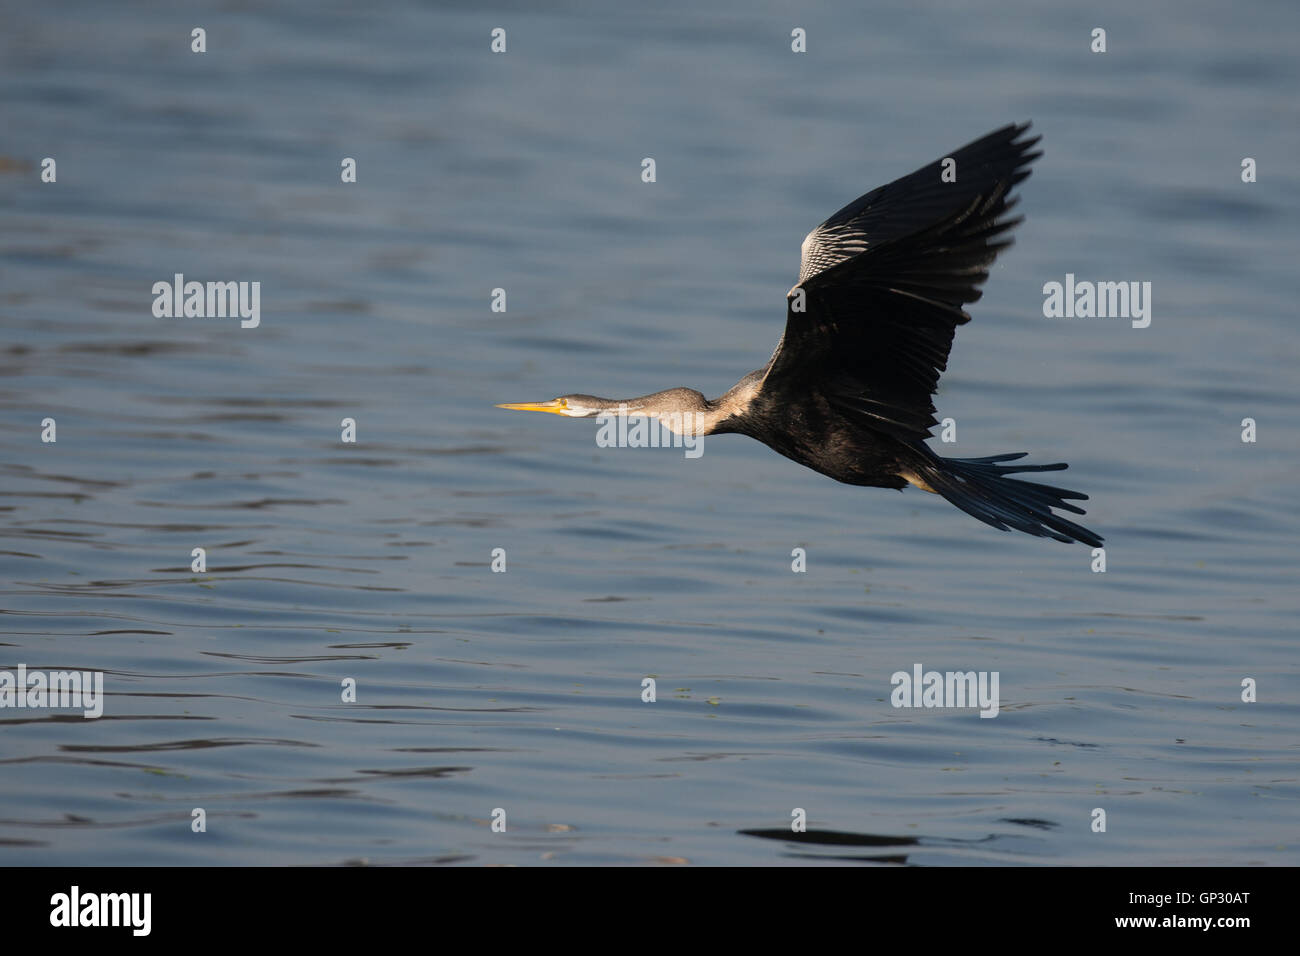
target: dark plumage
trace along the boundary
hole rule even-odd
[[[937,422],[932,397],[947,362],[956,327],[971,320],[962,307],[979,299],[989,264],[1010,244],[1009,232],[1021,220],[1006,216],[1017,200],[1007,198],[1012,188],[1030,175],[1029,165],[1040,156],[1026,124],[1006,126],[952,153],[957,179],[945,183],[941,160],[864,195],[829,218],[805,238],[798,284],[788,292],[786,330],[767,367],[750,374],[715,402],[690,389],[675,389],[621,402],[580,395],[513,407],[586,417],[626,406],[625,413],[667,417],[680,412],[699,412],[702,434],[739,433],[755,438],[781,454],[843,483],[901,489],[910,483],[943,496],[969,514],[997,528],[1099,546],[1102,538],[1052,511],[1085,512],[1071,502],[1088,496],[1007,476],[1014,473],[1062,470],[1066,464],[1013,465],[1024,453],[973,459],[941,459],[924,444]]]

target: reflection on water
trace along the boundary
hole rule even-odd
[[[280,16],[230,9],[202,59],[150,13],[82,4],[26,11],[2,39],[7,137],[0,163],[0,442],[0,667],[102,670],[108,700],[98,721],[50,710],[0,709],[0,861],[20,864],[881,863],[1296,864],[1295,480],[1294,267],[1294,12],[1279,7],[1246,22],[1212,6],[1099,10],[1123,39],[1103,61],[1087,55],[1084,29],[1015,3],[997,15],[954,10],[946,33],[906,5],[807,11],[808,55],[788,54],[789,13],[773,6],[734,20],[684,6],[617,16],[509,12],[510,54],[489,56],[481,17],[416,7],[383,19],[305,4]],[[850,198],[1004,123],[1032,117],[1046,153],[1022,191],[1026,220],[959,336],[937,405],[959,422],[959,457],[1027,449],[1039,460],[1067,460],[1107,546],[1107,573],[1091,574],[1088,550],[996,533],[926,495],[840,487],[740,437],[712,439],[698,461],[670,449],[599,449],[585,423],[520,420],[493,403],[577,391],[634,395],[683,384],[717,395],[772,352],[804,233]],[[1153,325],[1042,319],[1042,284],[1065,275],[1152,282]],[[889,675],[913,664],[1000,673],[1000,716],[891,708]],[[150,287],[174,275],[262,282],[262,323],[152,317]],[[342,156],[358,159],[357,184],[336,181]],[[39,183],[39,160],[57,156],[58,183]],[[1241,157],[1259,159],[1259,183],[1240,183]],[[640,183],[642,157],[657,159],[659,182]],[[794,547],[807,549],[808,573],[790,573]],[[1242,679],[1258,681],[1259,703],[1241,702]],[[496,287],[508,289],[508,312],[488,310]],[[1245,417],[1259,422],[1259,442],[1239,440]],[[1107,810],[1108,834],[1090,831],[1096,807]],[[792,809],[806,809],[807,832],[790,831]]]

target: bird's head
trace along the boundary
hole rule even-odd
[[[583,394],[568,395],[544,402],[502,404],[497,406],[513,410],[539,411],[577,418],[590,418],[596,416],[633,416],[657,419],[669,431],[680,434],[703,435],[711,432],[716,421],[725,416],[726,410],[720,412],[697,390],[685,388],[675,388],[632,399],[614,400]]]
[[[589,395],[573,394],[560,397],[549,401],[499,404],[497,407],[513,410],[536,411],[545,412],[571,417],[582,418],[592,417],[607,409],[611,404],[608,400],[600,399]]]

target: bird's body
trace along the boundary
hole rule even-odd
[[[1012,186],[1028,177],[1037,139],[1023,139],[1029,125],[1004,127],[913,173],[864,195],[845,207],[804,238],[799,282],[788,292],[786,330],[767,366],[746,376],[719,399],[709,400],[693,389],[677,388],[634,399],[612,400],[573,394],[549,402],[502,405],[581,418],[610,413],[654,416],[670,428],[702,435],[736,433],[751,436],[792,460],[846,484],[902,489],[909,484],[941,495],[966,512],[995,527],[1098,546],[1103,539],[1051,510],[1085,513],[1071,502],[1088,496],[1006,476],[1016,473],[1061,470],[1067,465],[1012,465],[1023,453],[978,459],[941,459],[924,444],[937,422],[931,398],[945,369],[956,326],[971,319],[961,306],[979,300],[989,265],[1010,242],[1006,235],[1020,221],[1004,217],[1015,201],[1007,198]]]
[[[753,436],[784,456],[843,483],[864,486],[903,488],[908,483],[901,475],[902,465],[894,448],[878,434],[862,428],[823,396],[816,396],[796,405],[775,401],[770,393],[761,390],[746,410],[724,422],[724,429]],[[751,374],[761,377],[766,369]]]

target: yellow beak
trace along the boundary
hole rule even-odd
[[[563,415],[567,407],[567,402],[562,399],[557,399],[544,402],[499,404],[495,407],[513,410],[536,411],[546,412]]]

